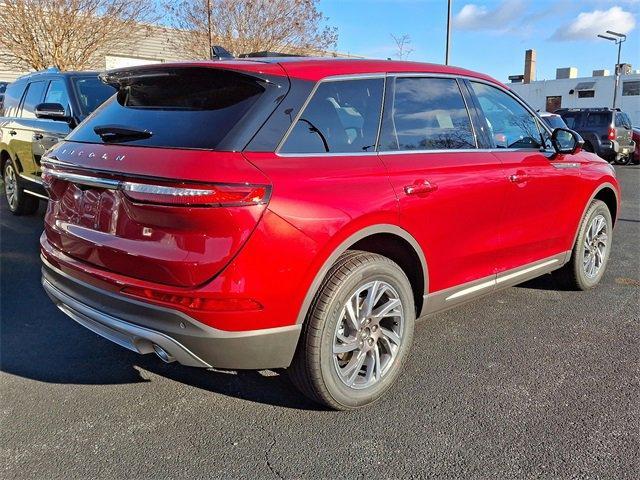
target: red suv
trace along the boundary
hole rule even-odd
[[[508,88],[483,74],[437,65],[388,61],[285,58],[156,65],[109,71],[101,78],[119,91],[43,158],[43,181],[51,198],[41,243],[44,289],[63,312],[93,331],[131,350],[190,366],[235,369],[288,369],[293,381],[308,397],[337,409],[357,408],[377,400],[396,380],[411,345],[415,320],[554,270],[567,285],[585,290],[595,286],[603,275],[611,248],[612,230],[619,207],[619,188],[612,167],[595,155],[581,151],[582,139],[569,129],[550,130],[535,112]]]

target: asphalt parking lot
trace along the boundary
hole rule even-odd
[[[323,410],[300,396],[285,376],[270,372],[240,373],[212,372],[162,363],[154,356],[138,356],[103,339],[71,321],[54,307],[40,287],[38,245],[45,205],[35,217],[12,217],[3,205],[1,212],[0,460],[3,478],[173,478],[177,477],[290,478],[395,478],[420,477],[510,478],[519,477],[640,478],[640,166],[618,167],[625,200],[614,235],[614,249],[604,282],[591,293],[558,291],[550,275],[429,319],[418,326],[412,355],[399,382],[389,395],[369,409],[344,414]]]

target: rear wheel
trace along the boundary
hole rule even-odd
[[[3,174],[5,197],[10,211],[15,215],[25,215],[32,214],[37,210],[39,203],[38,199],[25,193],[19,182],[18,176],[11,161],[7,161],[4,166],[4,176]]]
[[[566,288],[578,290],[585,290],[595,287],[599,282],[604,274],[611,250],[612,234],[612,217],[606,204],[599,200],[593,200],[582,221],[572,253],[570,262],[554,274]]]
[[[618,156],[614,159],[614,163],[617,165],[628,165],[631,161],[631,155],[627,155],[623,156]]]
[[[338,410],[353,409],[367,405],[379,399],[391,386],[398,376],[412,342],[415,319],[415,308],[411,285],[401,268],[388,258],[375,254],[357,251],[349,251],[340,257],[331,269],[319,290],[307,316],[298,348],[289,372],[293,383],[307,396],[317,402]]]
[[[583,150],[587,151],[588,152],[594,153],[594,149],[592,144],[588,141],[585,141],[584,145],[583,146]]]

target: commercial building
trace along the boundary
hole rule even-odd
[[[525,58],[525,74],[510,76],[510,87],[528,102],[534,108],[553,112],[559,108],[575,108],[612,107],[614,94],[615,76],[607,70],[594,70],[591,76],[578,77],[579,73],[577,67],[560,68],[556,69],[556,78],[549,80],[535,80],[535,51],[527,51]],[[633,70],[631,65],[622,63],[619,67],[621,72],[616,106],[627,113],[630,117],[634,125],[640,125],[640,72]],[[527,84],[526,79],[531,79]]]

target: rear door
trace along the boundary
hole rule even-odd
[[[15,153],[22,168],[21,174],[31,179],[37,178],[39,168],[34,157],[34,144],[37,140],[37,134],[40,122],[35,115],[35,108],[38,104],[42,103],[48,82],[43,80],[29,82],[16,117],[12,123],[9,135],[10,148]]]
[[[491,289],[496,268],[496,258],[500,248],[500,217],[505,198],[506,188],[500,161],[487,150],[480,149],[460,82],[453,78],[441,78],[430,76],[403,76],[388,78],[383,123],[379,144],[380,157],[386,166],[399,203],[401,225],[415,237],[424,251],[428,266],[430,294],[478,281],[485,282],[469,290]],[[448,304],[464,299],[464,291],[447,295]],[[439,308],[432,301],[431,308]]]
[[[580,170],[582,162],[578,156],[564,155],[555,155],[547,138],[548,133],[533,112],[508,91],[482,82],[469,81],[475,96],[475,100],[486,121],[486,127],[494,144],[494,155],[502,164],[504,171],[500,178],[506,180],[507,194],[502,204],[501,215],[502,238],[500,249],[498,273],[510,270],[564,253],[570,249],[576,226],[576,219],[582,212],[582,206],[576,208],[575,196],[580,186]]]

